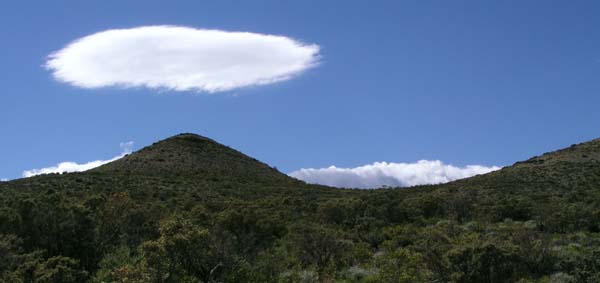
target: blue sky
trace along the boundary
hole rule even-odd
[[[273,1],[54,1],[11,1],[0,8],[0,76],[2,80],[0,99],[0,178],[18,178],[25,170],[51,166],[63,161],[84,162],[115,157],[121,153],[120,142],[134,141],[136,149],[180,132],[193,132],[210,137],[288,172],[303,168],[343,167],[351,168],[379,161],[412,163],[422,159],[437,160],[458,166],[473,164],[505,166],[522,159],[600,136],[598,122],[600,118],[600,36],[598,32],[600,5],[592,1],[297,1]],[[45,67],[47,56],[79,38],[105,30],[131,28],[151,25],[171,25],[285,36],[304,43],[319,45],[320,64],[288,80],[273,84],[240,88],[217,93],[112,87],[86,89],[57,81]]]

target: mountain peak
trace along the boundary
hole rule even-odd
[[[217,180],[224,179],[242,179],[249,182],[268,183],[274,181],[279,182],[293,179],[266,164],[244,154],[236,150],[203,136],[191,133],[182,133],[155,143],[120,159],[92,170],[96,172],[104,172],[140,175],[162,175],[185,176],[189,178]]]
[[[162,141],[167,141],[173,139],[193,139],[204,140],[208,141],[215,142],[215,141],[207,137],[203,136],[193,133],[182,133],[170,137]]]

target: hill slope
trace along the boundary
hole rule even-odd
[[[218,143],[208,138],[193,134],[180,134],[153,144],[125,157],[89,171],[113,174],[166,176],[173,175],[196,179],[209,179],[217,182],[219,178],[240,179],[246,182],[273,183],[292,181],[290,177],[277,171],[266,164],[245,155],[240,152]]]
[[[581,229],[596,232],[600,230],[600,138],[567,148],[543,154],[487,174],[480,175],[445,184],[429,186],[421,186],[406,190],[394,190],[382,192],[392,198],[401,195],[412,199],[426,199],[431,205],[427,213],[438,217],[466,221],[475,219],[488,222],[496,222],[508,219],[523,221],[532,220],[538,222],[539,228],[555,232],[564,232]]]
[[[529,159],[491,173],[440,185],[374,190],[346,190],[306,184],[283,174],[263,163],[207,138],[191,134],[182,134],[159,142],[116,161],[86,172],[46,175],[0,183],[0,250],[6,263],[0,264],[0,282],[30,282],[32,277],[41,282],[47,278],[65,278],[57,282],[381,282],[600,282],[600,179],[600,140],[591,141]]]

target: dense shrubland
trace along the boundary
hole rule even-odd
[[[0,282],[347,282],[539,282],[600,282],[600,143],[596,141],[528,160],[494,173],[442,185],[380,190],[345,190],[307,185],[279,176],[272,179],[267,176],[279,174],[267,168],[234,173],[256,161],[245,159],[239,168],[219,158],[237,159],[237,153],[222,147],[211,148],[225,154],[212,153],[210,167],[199,168],[211,173],[200,176],[166,170],[164,175],[154,160],[173,160],[167,158],[130,155],[130,163],[140,162],[131,173],[123,163],[83,173],[45,175],[0,184]],[[163,149],[184,147],[176,137],[145,151],[178,156],[184,152]],[[145,165],[153,168],[152,174],[144,174]]]

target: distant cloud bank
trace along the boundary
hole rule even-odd
[[[54,173],[79,172],[89,170],[119,159],[132,152],[133,142],[131,141],[129,142],[121,143],[120,146],[122,150],[121,154],[108,160],[100,160],[92,161],[80,164],[79,163],[67,161],[68,162],[62,162],[54,166],[38,169],[27,170],[22,173],[22,176],[26,178],[38,175]]]
[[[78,39],[60,50],[49,55],[46,68],[52,71],[55,79],[81,88],[95,88],[112,86],[123,87],[142,87],[186,91],[220,92],[248,86],[269,84],[289,79],[318,64],[320,46],[313,44],[305,44],[288,37],[246,32],[232,32],[175,26],[144,26],[130,29],[116,29],[103,31]]]
[[[455,180],[486,173],[500,169],[502,167],[492,166],[470,165],[463,167],[458,167],[445,164],[441,161],[420,160],[414,163],[398,163],[376,162],[371,164],[353,168],[340,168],[333,166],[327,168],[315,169],[311,168],[298,170],[288,174],[293,177],[309,183],[348,188],[379,188],[384,186],[401,187],[429,184],[445,183]]]

